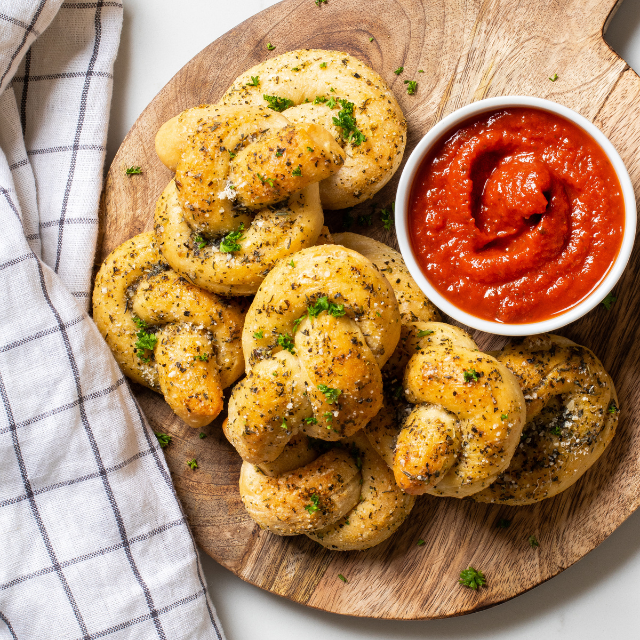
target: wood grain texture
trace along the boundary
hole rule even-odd
[[[134,390],[154,429],[173,434],[173,442],[165,451],[175,484],[198,543],[215,559],[252,584],[310,606],[342,614],[401,619],[431,618],[458,615],[488,607],[518,595],[562,571],[602,542],[640,503],[640,388],[635,375],[639,368],[638,319],[640,312],[640,290],[634,283],[640,264],[640,251],[637,247],[625,274],[615,291],[619,300],[609,313],[601,306],[560,333],[594,350],[616,382],[622,410],[618,432],[606,454],[573,488],[558,497],[530,507],[504,507],[423,496],[402,528],[384,544],[365,552],[329,552],[303,536],[282,539],[260,530],[246,515],[237,490],[240,459],[221,433],[220,420],[205,429],[207,439],[180,422],[159,396],[141,387]],[[640,79],[603,41],[602,30],[616,0],[481,0],[331,0],[318,8],[311,0],[286,0],[244,22],[202,51],[169,82],[138,119],[123,143],[108,174],[103,199],[99,262],[115,247],[141,230],[151,229],[154,203],[171,176],[154,154],[154,135],[162,123],[189,106],[217,101],[236,76],[254,64],[287,50],[313,47],[348,51],[380,73],[395,91],[410,125],[407,155],[432,125],[456,108],[485,97],[504,95],[532,95],[552,99],[583,114],[608,135],[628,166],[637,194],[640,187]],[[470,564],[486,572],[488,586],[476,592],[457,586],[458,572]],[[395,234],[384,231],[376,214],[373,226],[352,228],[396,247]],[[398,177],[374,198],[378,207],[393,201]],[[483,348],[500,346],[505,339],[473,332]],[[342,230],[342,214],[328,212],[327,219],[333,230]],[[417,95],[406,95],[404,79],[418,80]],[[145,174],[126,178],[124,168],[140,164]],[[371,201],[354,210],[353,217],[372,211]],[[509,529],[496,528],[500,517],[513,520]],[[539,538],[539,550],[528,547],[529,535]],[[185,461],[196,457],[199,468],[191,472]],[[392,72],[400,65],[406,69],[400,77]],[[265,48],[268,41],[277,46],[272,53]],[[336,577],[341,573],[349,579],[345,585]],[[559,78],[555,83],[547,79],[556,72]]]

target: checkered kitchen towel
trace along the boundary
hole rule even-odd
[[[90,297],[90,274],[97,233],[97,213],[102,174],[113,68],[122,22],[122,3],[114,1],[0,0],[0,639],[41,640],[124,638],[173,640],[223,638],[207,594],[195,548],[161,452],[111,354],[86,312]]]

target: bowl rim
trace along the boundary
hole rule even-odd
[[[435,305],[452,318],[472,328],[497,335],[512,336],[533,335],[555,330],[579,319],[599,304],[613,288],[622,275],[630,258],[635,239],[637,211],[634,188],[624,162],[611,142],[594,124],[570,108],[547,99],[527,96],[501,96],[477,101],[456,110],[434,125],[419,142],[410,155],[401,174],[395,200],[395,228],[400,250],[408,269],[420,288]],[[612,165],[618,178],[623,196],[625,226],[621,245],[617,256],[606,275],[589,295],[578,304],[551,318],[541,321],[521,324],[496,322],[477,317],[459,308],[445,298],[431,285],[421,269],[415,257],[408,230],[409,201],[414,180],[424,158],[441,136],[463,121],[483,113],[509,107],[532,107],[560,115],[580,127],[596,141],[605,153]]]

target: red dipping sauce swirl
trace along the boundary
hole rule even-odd
[[[452,304],[475,317],[505,323],[530,323],[548,319],[580,303],[605,277],[620,250],[624,229],[624,201],[616,173],[604,151],[585,131],[561,116],[536,108],[509,108],[487,113],[463,123],[442,137],[421,164],[412,188],[409,209],[409,235],[420,268],[435,289]]]

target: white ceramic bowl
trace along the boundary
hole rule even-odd
[[[555,330],[580,318],[601,302],[611,290],[623,273],[632,251],[636,229],[636,203],[633,187],[624,163],[611,143],[599,129],[581,115],[566,107],[545,99],[521,96],[507,96],[485,99],[468,105],[455,111],[434,126],[422,139],[408,158],[400,179],[395,202],[396,231],[400,250],[410,272],[422,290],[432,302],[448,315],[458,321],[473,328],[490,333],[509,336],[532,335]],[[409,235],[408,220],[411,188],[423,160],[433,146],[446,133],[468,119],[483,113],[510,107],[532,107],[557,114],[574,123],[588,133],[602,148],[615,170],[621,187],[625,210],[625,227],[621,246],[616,260],[600,284],[579,304],[552,318],[539,322],[520,324],[500,323],[479,318],[462,310],[443,297],[429,282],[417,262]]]

